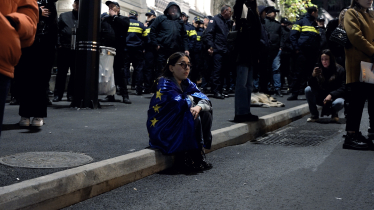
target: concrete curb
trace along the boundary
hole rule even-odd
[[[8,186],[0,187],[0,209],[5,209],[9,210],[16,209],[59,209],[82,201],[153,174],[163,170],[172,166],[173,162],[173,156],[165,156],[157,150],[145,149],[140,151],[110,159],[97,162],[47,175]],[[258,122],[236,124],[229,127],[216,130],[212,132],[213,136],[213,144],[211,149],[206,152],[210,152],[227,146],[241,144],[254,139],[259,136],[288,124],[293,121],[300,118],[309,113],[308,105],[304,104],[293,108],[261,117]]]

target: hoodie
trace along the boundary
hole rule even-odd
[[[164,15],[158,16],[152,24],[149,36],[150,36],[151,44],[155,49],[158,46],[160,46],[160,49],[164,49],[183,52],[188,50],[188,38],[185,27],[184,22],[180,18],[181,11],[179,6],[174,2],[170,2],[164,12]],[[171,17],[168,13],[171,6],[177,6],[178,12],[175,17]]]

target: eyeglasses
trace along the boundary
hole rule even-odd
[[[183,62],[179,63],[177,63],[175,64],[181,65],[182,68],[185,69],[187,68],[187,65],[190,69],[192,65],[191,64],[187,64]]]

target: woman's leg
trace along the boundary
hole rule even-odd
[[[248,92],[247,88],[248,78],[248,74],[249,68],[246,66],[242,65],[238,65],[237,68],[237,74],[235,92],[235,115],[245,115],[250,113],[249,106],[250,108],[250,97],[248,100]]]
[[[374,135],[374,93],[373,95],[374,88],[374,84],[366,84],[366,90],[372,94],[369,94],[368,97],[368,107],[369,121],[370,129],[369,133],[373,135]]]
[[[316,99],[316,95],[312,90],[310,86],[309,86],[305,88],[305,95],[309,106],[310,112],[312,116],[310,117],[314,118],[318,118],[319,114],[317,107]]]
[[[363,84],[358,82],[356,83],[347,84],[347,116],[346,131],[351,132],[359,132],[360,125],[363,111],[365,103],[367,97],[365,88],[365,84]]]

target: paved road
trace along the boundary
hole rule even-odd
[[[48,118],[45,119],[45,124],[41,130],[32,130],[21,128],[17,125],[20,118],[18,115],[18,106],[6,106],[2,136],[0,142],[0,157],[25,152],[34,152],[51,151],[83,153],[92,157],[95,162],[119,156],[143,149],[148,146],[148,135],[146,127],[147,112],[151,95],[147,94],[142,96],[130,95],[133,104],[129,105],[121,103],[102,103],[103,108],[98,110],[77,110],[69,107],[69,102],[64,101],[57,103],[48,108]],[[49,169],[35,169],[15,168],[6,166],[0,164],[0,186],[4,186],[49,174],[66,169],[67,168]],[[214,118],[213,121],[213,130],[234,125],[227,120],[234,118],[234,98],[232,94],[231,97],[224,100],[220,100],[212,98]],[[307,102],[303,100],[287,102],[285,97],[279,99],[286,104],[286,107],[278,108],[253,108],[253,113],[262,116],[279,111],[291,108]]]
[[[227,147],[208,154],[208,160],[213,163],[214,168],[203,173],[192,175],[173,174],[169,171],[158,173],[67,208],[68,210],[115,209],[137,210],[146,209],[265,209],[354,209],[365,210],[374,208],[374,151],[363,151],[343,150],[342,146],[345,124],[306,123],[306,117],[299,120],[264,137],[259,139],[257,143],[248,143],[236,146]],[[367,130],[368,122],[367,110],[365,110],[361,128]],[[284,146],[288,144],[303,145],[305,146]],[[293,138],[297,134],[301,138]],[[312,139],[316,141],[307,141]]]

